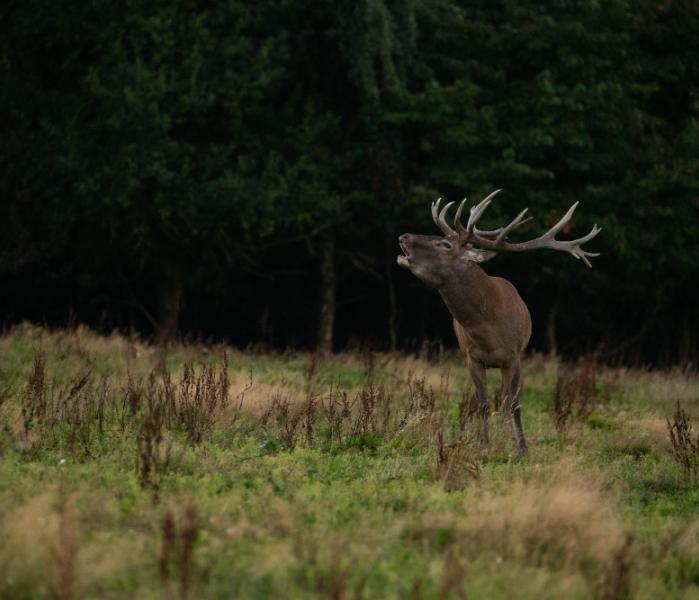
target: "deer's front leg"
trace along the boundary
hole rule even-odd
[[[484,445],[489,444],[488,426],[489,410],[489,406],[487,394],[486,377],[486,371],[483,365],[472,360],[469,360],[468,368],[476,388],[476,395],[479,407],[480,425],[480,442]]]
[[[502,369],[502,377],[501,400],[503,409],[506,413],[511,427],[514,446],[521,452],[527,452],[527,447],[521,421],[520,398],[521,363],[516,362]]]

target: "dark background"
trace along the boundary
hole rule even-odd
[[[25,319],[58,327],[81,321],[101,330],[132,330],[165,342],[178,336],[230,341],[241,346],[311,348],[332,333],[334,350],[357,344],[412,350],[454,345],[449,315],[437,295],[394,264],[400,232],[435,233],[428,206],[438,196],[475,202],[495,188],[504,188],[484,219],[484,226],[500,226],[527,205],[536,219],[518,232],[519,238],[534,237],[553,224],[574,201],[581,201],[567,236],[584,235],[595,222],[605,229],[588,247],[602,253],[591,271],[568,255],[546,251],[494,258],[484,268],[513,281],[531,309],[535,327],[530,348],[573,355],[602,347],[606,359],[660,365],[697,362],[699,243],[699,6],[696,2],[650,1],[466,2],[428,0],[153,2],[139,3],[98,0],[55,3],[31,1],[3,3],[0,13],[0,320],[5,327]]]

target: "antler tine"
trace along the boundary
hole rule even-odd
[[[595,224],[588,234],[575,240],[563,241],[555,239],[555,235],[569,222],[578,204],[578,201],[572,205],[561,219],[551,228],[541,236],[530,241],[519,243],[510,243],[505,240],[505,235],[524,222],[522,218],[526,211],[519,214],[512,223],[503,229],[494,241],[474,232],[474,243],[481,248],[494,251],[523,251],[541,248],[548,248],[556,250],[569,252],[577,259],[582,259],[587,266],[592,267],[587,257],[594,257],[600,255],[582,249],[581,245],[589,241],[599,234],[602,229]]]
[[[556,240],[555,236],[571,219],[579,203],[575,202],[561,219],[548,231],[539,239],[543,242],[549,242],[548,246],[543,246],[567,251],[573,255],[576,259],[582,259],[585,264],[591,268],[592,266],[587,257],[592,257],[599,256],[599,253],[593,253],[582,250],[581,245],[593,239],[602,229],[595,224],[590,232],[586,235],[580,238],[569,241],[564,241]]]
[[[440,204],[442,199],[440,196],[437,200],[432,202],[431,205],[431,211],[433,219],[436,224],[438,217],[439,206]]]
[[[493,192],[484,199],[477,205],[470,209],[470,215],[466,229],[469,236],[474,231],[475,225],[491,202],[494,196],[498,194],[501,190],[499,189]]]
[[[432,203],[432,215],[435,223],[446,236],[451,236],[457,233],[449,227],[445,220],[445,216],[450,207],[455,203],[453,202],[448,202],[439,212],[439,206],[442,198],[439,198],[437,201]]]
[[[439,217],[440,220],[445,222],[445,218],[446,214],[450,208],[454,203],[455,202],[451,201],[444,206],[440,212]]]
[[[544,235],[549,236],[552,240],[555,236],[555,234],[561,230],[571,219],[580,201],[576,201],[568,210],[564,216]]]
[[[493,199],[502,190],[498,189],[493,192],[476,205],[471,207],[468,222],[465,228],[461,222],[461,216],[467,199],[460,203],[455,215],[454,221],[455,231],[448,226],[445,220],[446,214],[454,202],[450,202],[439,211],[441,198],[432,204],[432,216],[439,228],[448,236],[458,235],[462,243],[469,242],[483,250],[494,252],[503,251],[523,251],[541,248],[548,248],[556,250],[569,252],[577,259],[581,259],[587,266],[592,267],[588,258],[599,256],[599,254],[583,250],[581,246],[598,235],[602,229],[595,224],[589,234],[574,240],[558,240],[554,237],[569,223],[580,202],[575,202],[558,222],[541,236],[530,241],[518,243],[511,243],[506,240],[508,234],[532,218],[524,218],[528,211],[525,207],[507,226],[490,231],[481,231],[476,228],[476,224]]]
[[[467,236],[467,230],[463,226],[461,222],[461,215],[465,204],[468,199],[464,198],[459,205],[455,215],[454,222],[455,227],[460,236]]]
[[[472,232],[477,222],[480,218],[487,207],[490,203],[490,200],[482,200],[478,205],[471,207],[467,224],[467,230],[470,234]]]
[[[474,226],[474,232],[476,235],[490,239],[496,239],[502,232],[506,228],[502,227],[492,230],[480,230]],[[508,234],[515,229],[528,222],[532,220],[532,217],[528,217],[518,223],[510,229],[509,228]]]
[[[452,201],[446,204],[442,209],[439,215],[439,224],[442,229],[445,233],[445,235],[455,235],[456,233],[446,222],[445,218],[447,213],[451,207],[455,203]]]
[[[596,257],[601,254],[586,251],[581,248],[582,244],[583,244],[597,236],[603,229],[594,224],[592,230],[586,235],[573,241],[563,241],[553,240],[559,245],[566,249],[577,259],[582,259],[587,266],[591,268],[592,266],[587,257]]]
[[[524,208],[511,223],[501,229],[496,238],[496,242],[499,242],[505,239],[509,233],[526,222],[531,220],[531,217],[523,220],[524,216],[528,212],[528,208]]]
[[[493,230],[479,230],[475,224],[492,200],[495,195],[502,190],[496,190],[487,197],[476,206],[471,209],[471,214],[469,220],[472,229],[466,228],[461,224],[461,215],[467,199],[462,200],[455,215],[454,223],[459,235],[468,240],[471,231],[479,236],[490,238],[494,238],[500,236],[503,238],[514,229],[531,220],[531,217],[522,220],[523,215],[527,212],[526,209],[516,217],[516,219],[505,228],[501,227]]]

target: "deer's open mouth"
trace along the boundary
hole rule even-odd
[[[400,241],[399,240],[399,244],[403,254],[397,256],[397,263],[399,266],[407,268],[410,262],[410,249],[406,246],[404,242]]]

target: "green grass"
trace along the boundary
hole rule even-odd
[[[322,362],[303,354],[255,354],[227,349],[229,386],[225,402],[210,410],[194,404],[190,417],[176,417],[184,402],[180,396],[152,449],[159,470],[142,482],[143,447],[137,441],[150,414],[145,394],[132,414],[125,408],[128,373],[145,384],[154,369],[154,398],[165,369],[180,387],[185,363],[193,362],[197,378],[207,364],[220,370],[222,347],[184,346],[165,352],[119,336],[100,337],[82,329],[55,333],[23,325],[0,339],[0,549],[0,597],[160,598],[184,593],[192,598],[591,598],[699,598],[699,487],[673,459],[665,421],[680,401],[692,422],[699,423],[699,379],[678,372],[598,371],[591,414],[570,417],[566,430],[556,431],[551,414],[558,365],[535,356],[526,360],[522,406],[530,450],[524,458],[511,450],[510,429],[498,413],[491,415],[492,444],[484,449],[471,436],[476,424],[470,421],[461,435],[458,404],[471,389],[459,356],[453,354],[433,362],[391,355],[342,355]],[[37,352],[45,354],[47,413],[28,420],[28,383]],[[331,396],[339,402],[344,393],[353,407],[333,425],[326,412]],[[359,416],[362,396],[378,406],[363,425]],[[89,370],[89,384],[71,397],[71,385]],[[192,442],[190,427],[204,423],[201,441]],[[499,382],[495,372],[488,380],[493,394]],[[102,426],[98,426],[100,397],[104,398]]]

